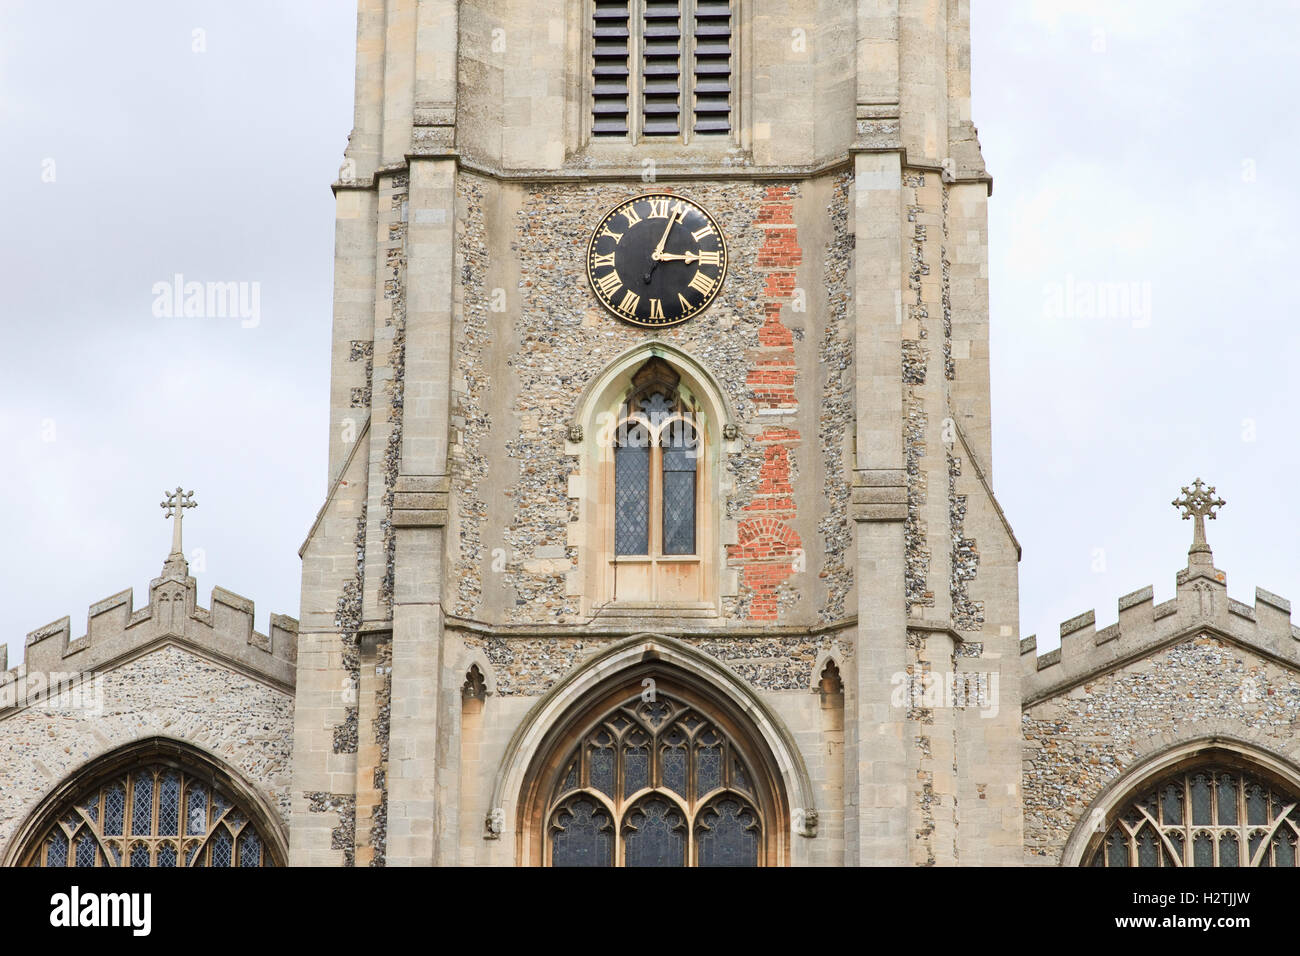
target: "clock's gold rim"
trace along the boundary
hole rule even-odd
[[[706,206],[686,193],[654,191],[625,197],[606,208],[591,230],[584,259],[584,267],[590,292],[605,311],[622,322],[642,328],[657,329],[674,327],[699,316],[711,306],[721,292],[729,273],[730,252],[725,231],[719,221]],[[649,198],[667,198],[683,200],[694,206],[715,227],[723,254],[717,286],[698,308],[680,318],[670,321],[655,323],[632,318],[620,312],[598,292],[591,271],[591,262],[595,241],[602,226],[606,225],[611,217],[627,205]]]

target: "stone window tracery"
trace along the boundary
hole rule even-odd
[[[59,809],[27,854],[23,864],[36,867],[255,867],[279,865],[266,837],[231,793],[205,776],[168,763],[149,763],[118,772],[82,790]]]
[[[1143,787],[1138,796],[1125,802],[1090,855],[1089,865],[1100,867],[1246,867],[1297,867],[1297,844],[1300,839],[1300,799],[1286,788],[1242,768],[1221,764],[1205,764],[1163,777],[1156,785]]]
[[[766,844],[762,802],[756,788],[758,777],[740,743],[700,709],[672,696],[657,694],[649,701],[637,693],[608,710],[568,749],[545,807],[545,863],[556,866],[756,866],[765,862]]]

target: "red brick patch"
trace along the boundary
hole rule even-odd
[[[738,527],[738,544],[728,546],[728,563],[740,571],[742,594],[748,594],[748,619],[777,621],[779,610],[778,589],[794,572],[803,550],[798,535],[787,522],[797,514],[790,465],[791,448],[801,440],[797,430],[772,425],[755,438],[765,452],[758,485]],[[792,333],[781,321],[785,301],[792,297],[796,281],[795,269],[802,261],[789,186],[768,186],[756,222],[767,232],[757,258],[757,267],[768,271],[763,291],[765,320],[758,333],[759,342],[747,380],[753,400],[759,409],[794,411],[798,406],[795,387],[797,376]]]

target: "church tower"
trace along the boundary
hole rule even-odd
[[[970,116],[969,0],[668,0],[359,0],[355,118],[338,181],[327,494],[303,548],[289,862],[312,865],[823,865],[1020,863],[1022,851],[1017,542],[992,492],[986,208],[991,186]]]

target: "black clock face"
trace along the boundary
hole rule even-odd
[[[656,327],[677,324],[702,312],[720,291],[727,269],[726,242],[715,220],[698,205],[679,196],[664,193],[642,195],[626,201],[611,209],[597,226],[589,244],[587,270],[592,289],[603,305],[617,317],[638,325]]]

